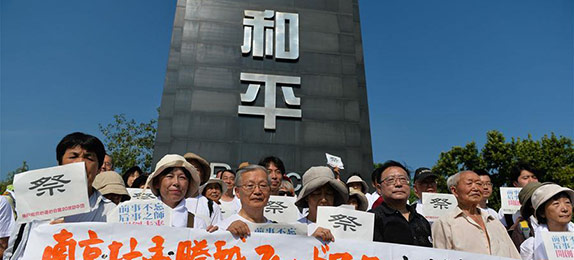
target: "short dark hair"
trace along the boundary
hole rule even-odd
[[[123,173],[122,177],[127,188],[128,187],[129,187],[127,183],[128,178],[134,173],[139,171],[140,175],[143,175],[143,173],[142,169],[138,166],[133,166]],[[132,184],[133,186],[133,183]]]
[[[512,167],[510,172],[511,174],[512,181],[518,181],[518,177],[519,178],[522,171],[525,170],[531,172],[535,175],[537,175],[537,174],[536,170],[531,167],[528,163],[524,162],[519,162],[513,167]]]
[[[536,211],[536,216],[535,216],[539,223],[540,224],[547,224],[547,220],[546,217],[541,216],[544,215],[545,211],[546,204],[559,199],[563,197],[567,198],[570,200],[570,197],[566,191],[563,191],[556,194],[552,197],[544,202],[544,203],[540,205]]]
[[[282,161],[282,160],[277,157],[273,156],[269,156],[264,158],[257,164],[266,168],[268,167],[270,163],[272,163],[280,170],[283,175],[286,174],[285,167]]]
[[[91,135],[86,134],[79,132],[75,132],[65,136],[58,144],[56,149],[58,165],[62,165],[63,156],[67,150],[74,147],[79,146],[89,152],[94,152],[98,160],[98,169],[102,166],[106,152],[103,143],[97,138]]]
[[[141,173],[143,174],[139,176],[139,177],[134,180],[131,187],[127,187],[126,185],[126,188],[140,188],[140,186],[145,185],[145,184],[147,180],[148,176],[149,175]]]
[[[221,174],[221,176],[219,177],[221,180],[223,173],[228,172],[232,173],[234,176],[234,177],[236,176],[236,172],[231,169],[224,169],[226,168],[219,170],[216,172],[216,177],[220,172]]]
[[[392,160],[389,160],[385,162],[378,168],[373,172],[372,177],[376,177],[371,179],[373,179],[377,182],[375,183],[380,183],[381,181],[380,179],[382,174],[387,168],[394,167],[398,167],[402,169],[407,173],[407,177],[411,178],[410,177],[410,173],[408,169],[402,164],[396,161]]]

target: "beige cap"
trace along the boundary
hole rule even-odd
[[[344,183],[334,178],[334,175],[332,171],[329,167],[321,166],[312,167],[305,172],[302,178],[302,182],[303,186],[295,203],[296,206],[303,208],[307,208],[308,204],[305,198],[315,190],[321,188],[323,185],[328,184],[335,190],[336,194],[333,206],[338,206],[347,202],[348,198],[348,190]]]
[[[219,184],[222,190],[222,194],[224,194],[227,190],[227,186],[221,179],[215,178],[211,178],[213,179],[210,179],[204,184],[200,186],[199,190],[199,194],[203,194],[203,192],[205,188],[207,185],[215,183],[215,184]]]
[[[200,176],[201,180],[200,185],[202,185],[208,181],[211,175],[211,170],[209,162],[203,158],[196,154],[191,152],[188,152],[183,156],[187,162],[192,163],[190,162],[194,160],[199,163],[201,168],[202,176]]]
[[[568,188],[562,187],[556,184],[544,184],[536,189],[532,195],[531,199],[533,208],[534,208],[534,213],[536,217],[536,212],[539,208],[541,206],[555,195],[562,192],[566,192],[569,197],[571,202],[574,202],[574,191]]]
[[[349,198],[353,197],[357,198],[357,199],[359,203],[358,208],[357,210],[362,211],[366,211],[368,208],[368,200],[364,193],[355,190],[351,190],[349,193]]]
[[[346,183],[348,187],[350,183],[361,183],[362,187],[361,192],[364,193],[368,191],[368,187],[367,183],[363,180],[362,179],[360,176],[354,175],[349,178]]]
[[[119,174],[113,171],[107,171],[97,174],[92,184],[93,187],[99,191],[102,195],[111,194],[116,194],[125,196],[130,197],[125,186],[123,179]]]

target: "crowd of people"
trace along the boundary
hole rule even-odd
[[[243,238],[252,234],[248,223],[274,223],[265,217],[264,210],[271,195],[296,197],[295,205],[301,210],[298,222],[308,226],[308,235],[329,243],[336,240],[330,229],[316,225],[318,206],[333,206],[348,205],[356,210],[373,212],[374,216],[373,241],[455,250],[520,259],[548,259],[540,233],[545,232],[573,232],[572,213],[573,190],[553,183],[542,183],[538,181],[535,171],[525,165],[517,165],[513,171],[513,186],[522,188],[519,194],[521,209],[511,216],[487,207],[493,189],[489,173],[480,169],[462,171],[449,177],[447,181],[448,190],[455,196],[459,206],[431,223],[424,217],[422,200],[422,192],[436,193],[438,175],[428,168],[416,169],[412,182],[408,169],[401,163],[389,160],[371,172],[371,185],[375,191],[369,194],[369,185],[357,173],[343,181],[339,169],[326,166],[312,166],[302,175],[302,186],[297,196],[281,160],[273,156],[266,157],[256,164],[242,163],[236,170],[222,169],[212,174],[209,162],[196,153],[187,153],[183,155],[167,154],[158,161],[153,172],[149,174],[144,173],[141,168],[134,166],[121,175],[113,171],[113,158],[106,154],[104,144],[94,136],[76,132],[65,136],[56,147],[56,155],[59,166],[80,161],[85,163],[89,201],[89,212],[75,215],[52,221],[37,221],[21,224],[14,224],[15,212],[12,206],[17,205],[17,196],[11,193],[0,198],[0,254],[5,260],[22,258],[30,231],[40,225],[79,222],[106,222],[108,213],[118,204],[131,198],[126,188],[148,189],[172,211],[171,226],[179,228],[194,228],[207,230],[207,232],[226,231],[237,237]],[[410,204],[411,184],[418,199]]]

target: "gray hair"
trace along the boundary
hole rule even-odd
[[[448,188],[450,192],[450,188],[456,186],[460,180],[460,178],[463,173],[470,172],[474,173],[474,172],[469,170],[465,170],[457,173],[448,177],[447,182],[447,188]]]
[[[242,184],[241,179],[243,174],[249,172],[260,170],[267,174],[267,178],[268,185],[271,182],[270,179],[267,169],[265,167],[258,165],[253,165],[253,164],[242,168],[237,171],[235,179],[235,186],[238,187],[242,186]]]

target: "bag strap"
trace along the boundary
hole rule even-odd
[[[189,228],[193,228],[194,226],[194,217],[195,217],[193,213],[189,212],[188,211],[187,226]]]

